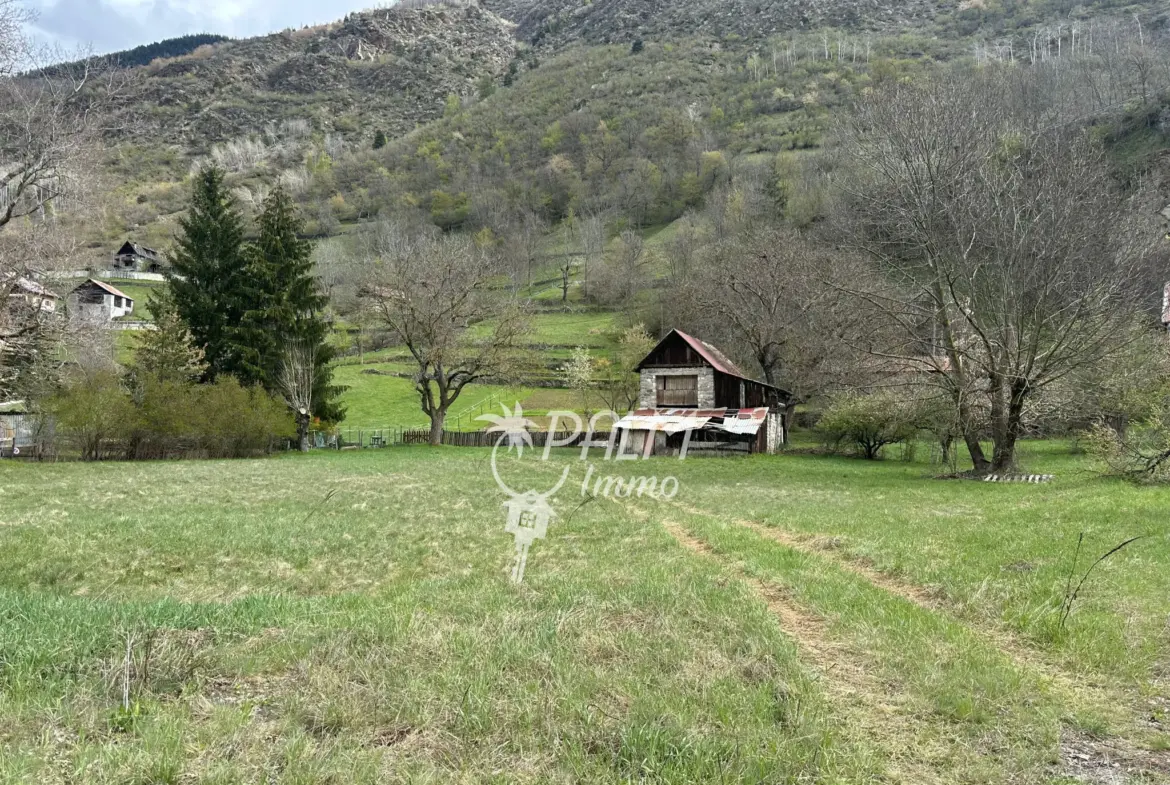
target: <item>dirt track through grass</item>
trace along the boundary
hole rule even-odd
[[[662,519],[663,526],[679,544],[696,554],[718,561],[747,583],[776,616],[785,632],[795,639],[805,657],[817,671],[840,678],[842,683],[825,689],[845,706],[854,701],[864,708],[864,713],[901,727],[898,736],[909,739],[916,733],[912,723],[889,706],[873,688],[879,683],[867,669],[864,661],[832,637],[824,619],[810,613],[777,587],[750,575],[720,555],[705,541],[695,537],[673,520]],[[1105,738],[1061,727],[1059,750],[1061,774],[1085,782],[1101,783],[1126,782],[1121,773],[1141,778],[1170,776],[1170,752],[1139,749],[1127,738],[1115,735]],[[821,538],[809,536],[800,537],[782,529],[746,519],[724,516],[677,502],[670,505],[686,514],[721,521],[750,531],[771,542],[814,559],[823,559],[883,592],[912,604],[927,614],[941,614],[962,627],[971,627],[956,617],[929,590],[906,583],[842,555],[834,542],[827,547]],[[1127,698],[1104,685],[1094,684],[1070,674],[1003,630],[976,627],[969,630],[992,646],[1017,669],[1030,672],[1049,683],[1063,699],[1071,703],[1101,707],[1129,705]],[[908,782],[937,781],[942,772],[931,772],[928,762],[912,759],[900,768]],[[1135,726],[1140,717],[1132,710],[1128,718]],[[868,724],[854,716],[854,724]]]
[[[888,694],[862,661],[829,634],[824,620],[810,614],[793,602],[774,586],[734,570],[778,621],[782,631],[796,643],[804,662],[818,674],[818,680],[849,727],[851,735],[869,739],[881,739],[887,744],[898,739],[909,748],[908,740],[921,735],[921,728],[915,728],[916,721],[899,706],[897,696]],[[944,783],[943,773],[932,770],[928,762],[918,759],[912,749],[892,749],[888,747],[879,751],[890,763],[892,781],[910,783]],[[705,542],[692,536],[680,525],[670,520],[662,520],[663,527],[682,547],[699,556],[723,563]]]

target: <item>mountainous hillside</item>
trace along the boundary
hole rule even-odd
[[[608,214],[609,230],[666,224],[703,205],[708,194],[746,167],[789,209],[816,214],[816,191],[798,185],[802,156],[829,140],[844,108],[877,78],[922,78],[943,61],[971,57],[1037,60],[1085,55],[1087,45],[1116,55],[1108,93],[1131,95],[1164,69],[1150,45],[1168,35],[1170,10],[1158,3],[1059,6],[1065,0],[1001,3],[984,0],[866,0],[678,0],[598,0],[578,5],[576,0],[425,0],[354,14],[329,25],[216,44],[134,68],[107,146],[108,200],[103,225],[86,224],[94,248],[132,238],[166,248],[186,201],[186,179],[193,163],[211,159],[225,169],[246,211],[279,182],[305,209],[311,234],[328,237],[387,211],[415,211],[445,229],[490,230],[505,242],[524,226],[546,233],[572,214]],[[1137,171],[1166,146],[1155,103],[1133,107],[1124,127],[1112,132],[1127,166]]]
[[[122,117],[121,134],[129,139],[178,144],[195,151],[205,150],[213,143],[264,131],[269,124],[295,119],[306,120],[322,130],[348,133],[377,127],[392,135],[404,132],[443,114],[446,95],[472,93],[485,74],[490,80],[502,75],[517,52],[513,25],[477,5],[432,5],[363,12],[333,24],[206,46],[179,58],[156,60],[135,72]]]
[[[639,39],[661,40],[681,36],[736,37],[756,42],[776,35],[828,28],[883,34],[922,33],[946,38],[1011,36],[1048,22],[1069,26],[1100,15],[1142,15],[1152,31],[1170,26],[1170,10],[1165,4],[1119,0],[1019,0],[1000,2],[988,0],[681,0],[482,0],[485,6],[518,24],[518,36],[533,44],[559,46],[579,41],[591,43],[627,42]]]
[[[886,32],[925,28],[960,6],[958,0],[686,0],[596,0],[592,2],[577,0],[484,0],[484,5],[518,24],[518,36],[534,44],[563,44],[575,41],[602,43],[629,41],[636,39],[702,35],[722,38],[729,35],[758,40],[772,35],[827,27]]]

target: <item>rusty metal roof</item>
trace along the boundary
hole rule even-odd
[[[682,339],[714,368],[726,374],[743,378],[748,378],[730,359],[714,346],[679,330],[675,329],[671,331],[675,333]]]
[[[710,421],[712,412],[686,409],[652,410],[640,410],[623,417],[614,425],[614,429],[642,430],[653,430],[674,433],[690,430],[697,430],[705,426]]]
[[[637,366],[638,371],[649,357],[655,353],[675,333],[707,362],[714,369],[722,373],[776,390],[786,396],[791,396],[790,392],[747,375],[719,349],[704,341],[677,329],[672,329]]]
[[[687,430],[712,429],[743,435],[754,435],[764,423],[769,412],[767,406],[749,409],[639,409],[622,418],[614,427],[619,429],[642,430],[659,430],[670,433]]]

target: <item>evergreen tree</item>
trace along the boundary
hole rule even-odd
[[[336,401],[341,389],[332,385],[331,361],[335,353],[326,342],[329,327],[321,314],[329,299],[320,289],[313,273],[310,244],[298,237],[302,227],[291,198],[278,186],[265,201],[259,221],[259,239],[244,249],[247,284],[245,312],[234,332],[234,342],[239,350],[240,366],[237,376],[243,384],[260,384],[270,391],[279,392],[281,387],[281,370],[291,346],[313,357],[312,390],[312,414],[333,423],[343,418],[343,411]]]
[[[180,316],[172,294],[164,290],[151,294],[147,307],[153,318],[154,330],[143,331],[138,337],[132,372],[136,375],[148,375],[162,380],[188,383],[199,379],[207,370],[202,349],[195,345],[187,325]]]
[[[233,326],[238,324],[243,313],[240,287],[244,284],[242,250],[244,230],[243,223],[224,181],[224,173],[216,167],[206,167],[195,176],[191,209],[180,221],[180,230],[172,256],[172,272],[169,283],[176,311],[189,330],[194,345],[202,349],[207,367],[203,377],[209,381],[221,374],[235,373],[238,365],[232,341]]]
[[[373,143],[373,149],[376,150],[383,148],[387,142],[386,136],[383,130],[379,129],[375,132]]]

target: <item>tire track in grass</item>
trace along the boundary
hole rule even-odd
[[[904,582],[829,549],[816,546],[813,538],[796,537],[792,532],[755,521],[723,516],[676,502],[667,502],[687,514],[721,520],[747,529],[784,547],[814,558],[821,558],[869,583],[880,590],[914,604],[925,612],[939,614],[988,642],[1015,666],[1047,681],[1060,692],[1090,705],[1105,706],[1124,705],[1132,715],[1136,711],[1113,690],[1103,685],[1087,683],[1053,663],[1044,655],[1004,630],[972,624],[952,614],[948,608],[925,588]],[[1079,732],[1062,729],[1060,745],[1062,771],[1082,782],[1121,783],[1126,781],[1121,774],[1170,776],[1170,751],[1153,751],[1140,748],[1124,737],[1096,739]],[[718,558],[707,544],[690,536],[673,522],[663,522],[672,535],[689,549],[700,548],[703,553]],[[789,615],[789,620],[795,622],[800,617]],[[680,533],[688,539],[680,540]]]
[[[691,535],[685,528],[673,521],[663,519],[662,526],[681,547],[724,568],[747,585],[778,621],[781,629],[795,644],[804,662],[819,675],[818,683],[851,730],[850,736],[871,745],[881,738],[880,751],[888,763],[891,782],[916,784],[948,783],[951,779],[916,752],[911,741],[925,736],[925,723],[899,708],[898,700],[883,689],[881,683],[852,652],[829,634],[827,624],[822,618],[808,613],[776,587],[748,575],[725,561],[705,542]],[[644,520],[651,517],[643,510],[631,506],[625,508]],[[934,756],[942,761],[950,757],[946,754]]]
[[[725,518],[706,510],[671,502],[675,506],[689,514],[723,520],[748,529],[783,546],[807,555],[825,559],[840,568],[861,578],[880,589],[916,605],[925,611],[944,614],[953,621],[968,627],[980,636],[990,641],[1009,658],[1036,672],[1058,685],[1072,690],[1092,693],[1099,700],[1117,700],[1116,696],[1103,687],[1082,683],[1047,659],[1044,655],[1004,630],[972,623],[953,614],[947,606],[928,590],[920,586],[908,583],[861,563],[858,559],[844,555],[831,548],[817,547],[815,537],[798,537],[788,530],[746,519],[729,517]]]

